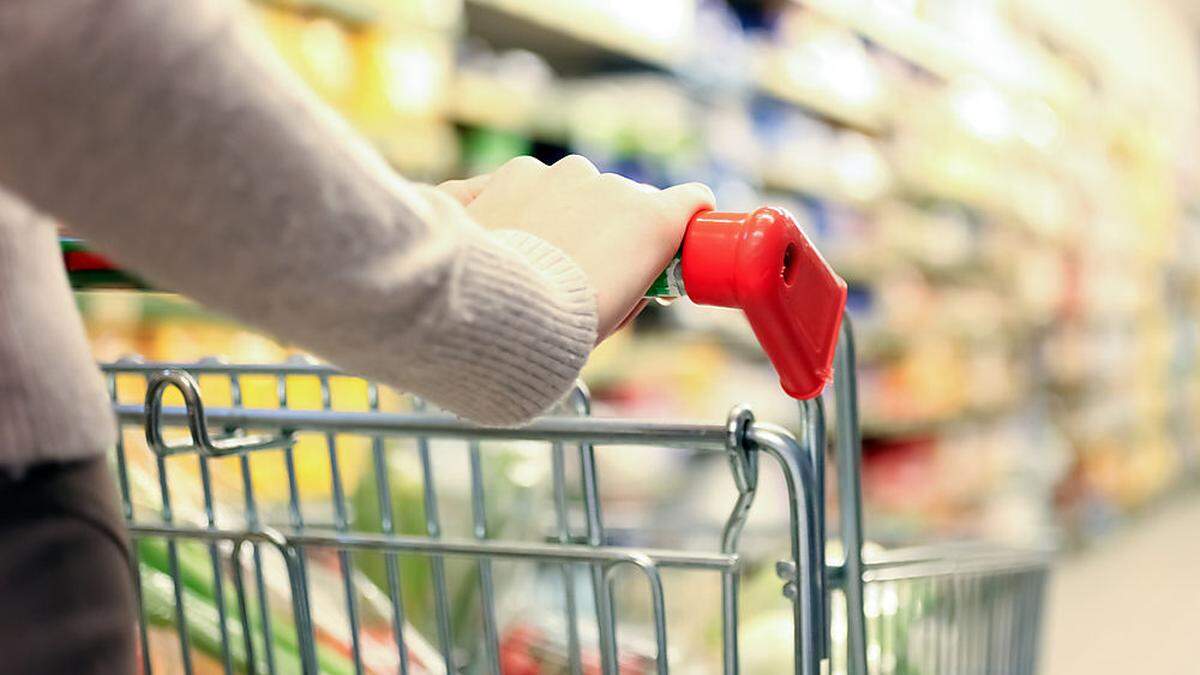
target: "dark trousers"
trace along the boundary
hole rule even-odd
[[[0,476],[0,674],[122,674],[135,672],[135,609],[128,544],[110,473],[103,458],[76,462],[35,466],[18,479]]]

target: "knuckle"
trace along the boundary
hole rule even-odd
[[[599,173],[595,165],[584,156],[576,154],[571,154],[560,159],[554,164],[552,168],[562,171],[585,173],[595,175]]]
[[[532,156],[522,155],[513,158],[509,160],[498,169],[497,173],[527,173],[547,168],[545,164]]]
[[[636,188],[636,183],[627,177],[614,173],[604,173],[599,175],[599,179],[603,185],[611,189],[618,190],[627,191],[631,193],[640,192]]]

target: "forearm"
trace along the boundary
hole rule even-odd
[[[491,423],[515,423],[540,411],[571,382],[595,339],[595,301],[582,273],[570,260],[538,240],[518,237],[507,242],[479,228],[458,204],[404,182],[271,59],[226,6],[212,2],[15,0],[0,9],[0,180],[94,241],[104,252],[153,281],[310,349],[344,367],[420,393],[463,414]]]

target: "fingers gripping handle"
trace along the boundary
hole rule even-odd
[[[833,271],[787,212],[777,208],[762,208],[750,213],[701,212],[690,222],[684,238],[680,260],[682,284],[690,298],[698,304],[740,308],[744,312],[757,339],[774,366],[786,393],[799,400],[818,396],[833,376],[833,360],[847,293],[846,283]]]

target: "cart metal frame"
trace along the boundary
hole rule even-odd
[[[647,583],[658,674],[668,672],[668,625],[661,570],[678,568],[710,571],[721,578],[722,673],[739,673],[739,587],[745,565],[738,541],[755,500],[761,460],[768,457],[786,482],[789,555],[775,565],[785,595],[791,602],[795,673],[1031,673],[1035,670],[1042,591],[1047,572],[1046,555],[970,548],[905,550],[863,561],[859,436],[853,336],[848,319],[843,324],[832,397],[837,412],[833,446],[838,486],[838,536],[846,558],[835,563],[826,560],[826,412],[821,398],[800,402],[800,435],[757,420],[749,409],[735,406],[723,424],[704,425],[592,418],[587,391],[580,385],[565,402],[566,414],[543,418],[519,429],[483,428],[435,411],[381,412],[378,387],[368,384],[370,410],[357,413],[332,408],[329,378],[341,376],[335,369],[309,362],[274,365],[232,365],[213,360],[190,363],[147,363],[131,358],[103,365],[121,427],[141,426],[153,455],[161,499],[155,519],[140,518],[133,503],[124,441],[114,451],[125,517],[134,538],[162,538],[167,544],[182,672],[193,673],[178,553],[180,540],[203,541],[211,560],[224,672],[236,672],[231,652],[240,648],[250,671],[276,672],[264,578],[263,549],[275,550],[285,563],[303,673],[319,673],[306,553],[316,548],[336,551],[352,639],[350,659],[364,672],[351,552],[378,551],[386,560],[392,631],[401,673],[411,672],[397,555],[420,555],[430,559],[437,623],[436,645],[445,671],[457,673],[444,560],[461,557],[477,563],[484,643],[473,671],[500,673],[500,641],[492,560],[519,559],[562,567],[568,672],[583,674],[581,621],[595,622],[602,673],[617,673],[620,660],[613,581],[617,569],[631,568]],[[713,551],[655,550],[611,545],[606,533],[596,460],[597,446],[610,453],[630,445],[692,448],[726,455],[738,494]],[[488,535],[481,442],[499,439],[545,441],[551,456],[556,530],[546,543],[498,540]],[[474,539],[443,537],[429,440],[439,437],[468,440]],[[337,438],[345,434],[369,437],[382,525],[380,532],[358,532],[350,528],[346,490],[338,464]],[[389,460],[384,437],[414,438],[420,456],[426,536],[398,535],[388,490]],[[304,520],[292,448],[296,432],[322,432],[328,437],[332,527],[314,527]],[[287,522],[265,522],[254,490],[249,455],[261,452],[282,453],[289,497]],[[208,462],[228,455],[240,458],[245,528],[220,525]],[[174,512],[168,475],[174,456],[197,455],[203,503],[203,522],[181,522]],[[571,530],[564,458],[567,451],[578,453],[585,532]],[[242,407],[241,377],[275,376],[279,408]],[[305,410],[288,408],[287,377],[314,377],[320,382],[323,409]],[[205,407],[196,376],[227,376],[233,401],[230,407]],[[145,403],[119,402],[116,379],[133,375],[146,379]],[[581,617],[570,570],[585,569],[595,616]],[[144,673],[151,673],[145,613],[139,616]],[[163,394],[172,387],[182,393],[184,407],[164,407]],[[163,428],[187,428],[189,440],[168,442]],[[224,585],[231,582],[237,602],[229,606]],[[899,630],[900,617],[920,630]]]

